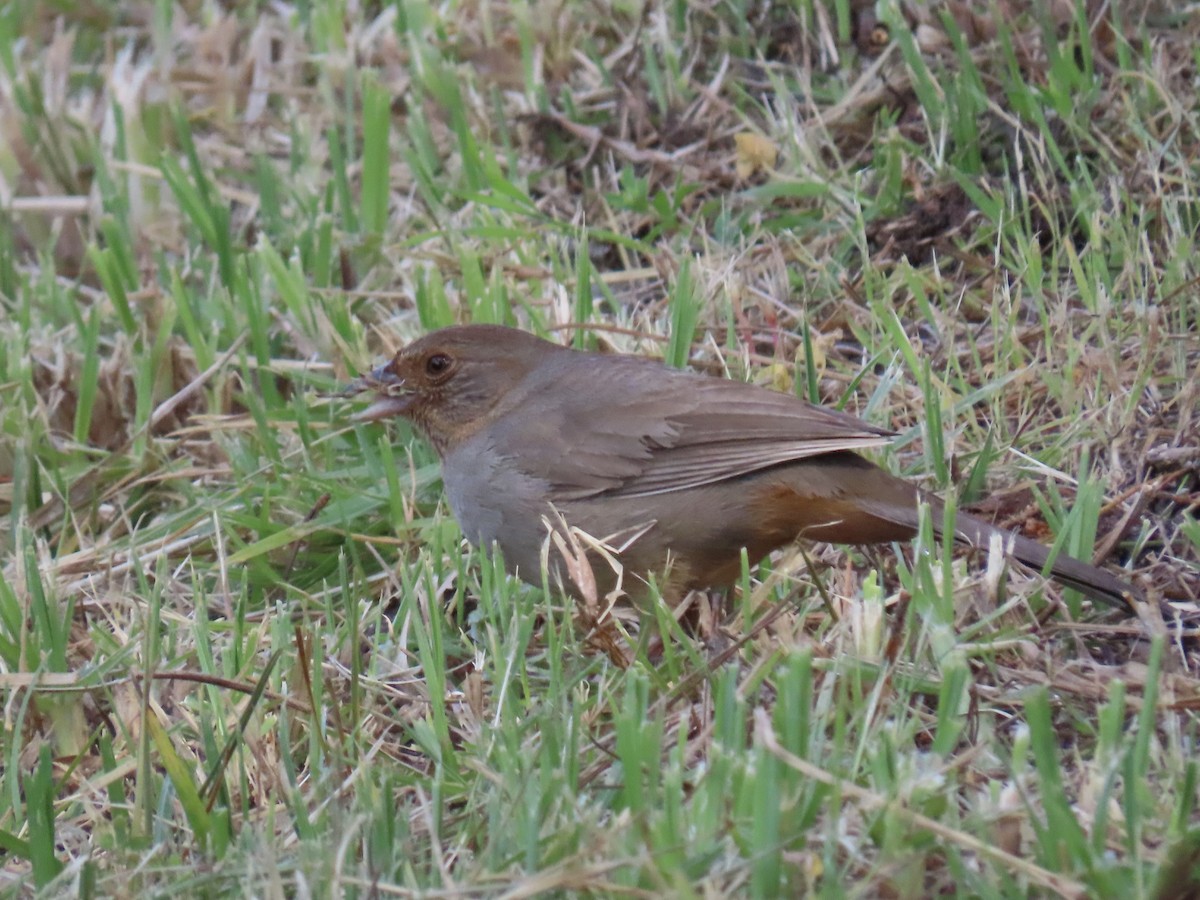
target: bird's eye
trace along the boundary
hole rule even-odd
[[[450,369],[452,362],[451,358],[444,354],[438,354],[430,355],[425,364],[426,373],[431,376],[438,376],[444,374]]]

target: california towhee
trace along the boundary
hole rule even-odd
[[[565,348],[509,327],[475,325],[440,329],[408,345],[354,387],[375,390],[379,396],[357,419],[374,420],[397,415],[411,420],[439,453],[449,505],[467,538],[477,546],[500,545],[506,565],[522,579],[539,584],[548,522],[564,522],[611,546],[628,576],[621,586],[635,596],[651,574],[670,603],[691,589],[729,586],[740,576],[742,547],[752,564],[798,538],[857,544],[906,540],[917,534],[919,498],[931,505],[934,532],[943,535],[942,503],[852,452],[887,444],[892,434],[848,415],[758,386],[677,370],[646,358],[588,353]],[[1049,569],[1058,580],[1092,597],[1120,607],[1139,594],[1133,586],[1092,565],[1059,554]],[[1046,567],[1048,548],[959,512],[953,538],[983,548],[999,533],[1007,553],[1038,570]],[[601,596],[617,584],[612,565],[589,554]]]

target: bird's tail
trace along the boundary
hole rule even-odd
[[[806,466],[791,468],[784,486],[796,496],[797,502],[785,506],[789,509],[788,526],[799,524],[800,535],[812,539],[848,543],[868,543],[905,540],[916,535],[919,525],[919,503],[923,500],[931,506],[933,530],[938,537],[945,539],[945,504],[937,497],[919,492],[911,483],[895,477],[856,454],[840,453],[806,461]],[[1059,552],[1050,563],[1050,547],[999,528],[965,512],[956,512],[953,539],[960,544],[987,549],[994,535],[999,537],[1006,554],[1035,569],[1048,572],[1052,577],[1096,600],[1128,611],[1132,599],[1143,599],[1138,588],[1096,566]]]
[[[1142,594],[1135,586],[1094,565],[1060,552],[1050,562],[1051,548],[991,524],[965,512],[955,512],[953,538],[959,543],[986,550],[994,536],[999,536],[1004,552],[1009,556],[1036,570],[1048,573],[1059,582],[1077,590],[1089,597],[1115,607],[1128,610],[1132,599],[1142,599]],[[931,507],[933,532],[941,539],[945,538],[944,503],[936,497],[920,495]],[[917,510],[910,506],[904,516],[915,530],[919,522]]]

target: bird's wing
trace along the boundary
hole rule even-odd
[[[788,462],[837,451],[858,450],[888,444],[893,434],[841,412],[815,406],[795,397],[749,384],[678,371],[639,358],[599,358],[587,366],[572,365],[527,385],[521,406],[538,408],[537,396],[553,385],[556,396],[570,398],[547,407],[541,416],[501,416],[491,427],[500,453],[515,443],[522,451],[511,454],[518,464],[550,482],[560,500],[595,496],[644,496],[688,489],[733,478]]]

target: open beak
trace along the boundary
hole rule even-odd
[[[395,375],[388,364],[379,367],[352,382],[341,392],[342,396],[349,396],[369,390],[376,391],[376,397],[370,405],[352,416],[352,420],[358,422],[378,421],[382,419],[405,415],[412,406],[414,395],[412,391],[407,389],[402,379]]]

